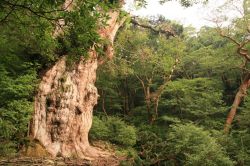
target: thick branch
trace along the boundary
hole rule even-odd
[[[172,30],[166,29],[158,29],[155,27],[151,25],[143,24],[138,21],[133,17],[131,20],[131,23],[135,25],[143,28],[148,29],[154,32],[164,34],[168,37],[171,36],[175,37],[176,35]]]
[[[220,32],[220,35],[223,37],[228,39],[234,43],[238,46],[237,49],[237,53],[246,59],[248,60],[246,61],[250,61],[250,55],[248,54],[248,50],[243,47],[250,42],[249,40],[245,40],[244,42],[239,42],[235,39],[230,36],[223,34],[223,32]]]
[[[220,34],[223,38],[224,37],[228,39],[237,45],[240,46],[241,44],[237,41],[231,37],[226,35],[222,32],[220,32]]]
[[[248,50],[238,47],[237,49],[237,53],[244,57],[246,59],[248,60],[246,61],[250,61],[250,56],[247,51]]]

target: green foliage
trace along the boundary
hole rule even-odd
[[[106,21],[109,17],[106,12],[111,8],[115,9],[120,8],[119,1],[103,1],[96,0],[92,1],[78,1],[76,7],[72,11],[64,13],[63,15],[65,22],[64,33],[58,37],[58,48],[59,54],[68,55],[67,57],[68,67],[72,66],[74,63],[78,61],[81,56],[88,58],[89,49],[95,49],[101,56],[103,53],[103,48],[106,43],[103,39],[101,39],[98,33],[98,30],[106,25]],[[99,11],[103,10],[103,12]]]
[[[108,62],[104,65],[99,67],[97,73],[97,79],[96,86],[98,87],[98,91],[100,95],[99,102],[97,103],[102,103],[98,105],[98,110],[103,111],[103,108],[107,110],[106,112],[108,113],[112,112],[114,115],[115,111],[117,113],[122,112],[122,99],[123,99],[120,94],[125,92],[121,89],[119,92],[117,88],[114,87],[120,87],[123,82],[120,80],[121,76],[120,77],[119,70],[110,62]]]
[[[116,155],[121,156],[127,156],[127,160],[121,161],[119,165],[121,166],[136,165],[140,165],[142,164],[138,162],[139,159],[138,156],[137,152],[134,148],[130,147],[127,148],[125,150],[124,147],[120,147],[122,148],[118,148],[116,151]]]
[[[49,65],[45,63],[50,63],[56,59],[54,52],[56,47],[56,43],[51,33],[54,29],[54,25],[52,25],[50,21],[40,17],[28,10],[25,7],[33,11],[51,10],[50,5],[37,3],[32,3],[28,1],[19,1],[15,4],[20,6],[20,8],[17,7],[12,13],[10,13],[5,21],[0,23],[0,31],[1,29],[0,38],[1,46],[4,47],[0,50],[10,51],[15,54],[25,54],[22,56],[28,57],[32,60],[39,61],[40,64]],[[7,3],[3,2],[4,9],[9,9]],[[7,11],[3,10],[0,13],[7,16]],[[13,2],[9,1],[9,3],[15,3],[13,0]],[[37,8],[42,7],[39,9]]]
[[[132,126],[127,125],[126,123],[119,118],[115,117],[110,117],[99,119],[101,118],[94,117],[93,123],[92,127],[90,131],[90,137],[94,139],[99,139],[109,141],[116,144],[126,146],[124,147],[133,146],[136,142],[136,131],[134,127]]]
[[[175,38],[167,40],[165,36],[160,36],[153,33],[147,30],[131,28],[129,29],[125,29],[118,37],[116,44],[117,57],[116,61],[115,61],[117,65],[121,66],[120,71],[125,75],[133,74],[142,77],[142,78],[147,77],[151,78],[154,80],[160,77],[164,77],[167,73],[169,73],[174,62],[176,58],[180,58],[183,56],[184,52],[183,53],[185,46],[181,39]]]
[[[147,121],[147,113],[146,109],[147,109],[145,105],[144,104],[143,102],[143,106],[138,106],[132,109],[130,115],[130,116],[125,117],[125,119],[136,126],[140,127],[139,126],[149,123]],[[135,118],[131,118],[131,116],[133,117],[137,117]]]
[[[166,89],[163,96],[164,96],[165,100],[161,100],[165,110],[171,111],[172,114],[176,114],[180,119],[192,120],[194,122],[200,123],[209,127],[209,128],[214,127],[220,129],[224,122],[224,118],[222,122],[218,116],[220,115],[224,115],[224,112],[226,109],[225,105],[222,99],[223,91],[221,82],[213,79],[202,78],[198,78],[190,80],[185,79],[181,79],[177,81],[171,82]]]
[[[102,120],[99,118],[95,116],[93,118],[93,122],[92,127],[90,131],[90,136],[92,139],[99,140],[97,139],[105,140],[109,139],[109,136],[110,132],[108,127],[104,120]]]
[[[185,7],[189,7],[195,4],[203,2],[201,3],[206,3],[209,1],[207,0],[174,0],[176,1],[178,1],[181,5]],[[139,4],[136,4],[140,7],[145,7],[147,5],[147,1],[145,0],[137,0],[135,1]],[[159,3],[162,4],[163,4],[169,1],[173,1],[173,0],[159,0]]]
[[[186,124],[184,125],[175,125],[171,127],[171,131],[167,134],[168,149],[170,150],[170,154],[172,154],[177,157],[178,155],[177,161],[182,165],[190,165],[194,166],[203,165],[219,165],[224,166],[235,165],[229,158],[222,147],[217,143],[216,139],[211,136],[211,134],[203,129],[192,124]]]
[[[204,27],[198,32],[187,33],[185,30],[179,38],[166,38],[162,35],[151,33],[151,31],[140,27],[126,27],[119,34],[115,43],[116,51],[116,55],[114,61],[109,63],[104,70],[99,71],[99,81],[98,88],[105,91],[104,95],[100,97],[105,99],[105,107],[110,115],[122,114],[127,122],[136,126],[138,133],[135,148],[138,152],[139,157],[135,156],[134,164],[141,165],[231,165],[237,164],[240,165],[248,165],[249,161],[249,126],[248,119],[249,105],[248,98],[244,99],[244,104],[239,110],[237,119],[234,123],[234,130],[230,136],[223,135],[221,131],[225,122],[227,111],[230,107],[234,98],[235,92],[238,88],[240,82],[242,70],[238,67],[242,65],[242,59],[236,56],[236,52],[235,45],[223,38],[221,38],[215,28]],[[144,93],[138,77],[148,86],[151,92],[155,91],[160,84],[161,86],[164,76],[168,75],[177,55],[182,60],[178,66],[160,99],[158,110],[159,112],[159,117],[152,126],[146,125],[147,116]],[[158,25],[164,18],[157,20],[149,21],[144,19],[144,23],[150,23]],[[103,105],[99,105],[98,110],[106,111],[101,108]],[[119,109],[114,108],[113,105],[119,105]],[[129,108],[127,111],[127,104]]]
[[[140,158],[141,158],[143,165],[149,165],[163,163],[161,164],[165,163],[165,161],[169,160],[167,150],[167,142],[161,137],[152,131],[148,130],[143,130],[138,133],[138,140],[137,144],[139,145],[138,149]]]
[[[120,77],[121,84],[118,84],[119,90],[121,90],[125,97],[124,102],[125,102],[124,107],[125,112],[128,113],[133,109],[133,103],[128,100],[137,94],[135,94],[138,89],[141,93],[135,98],[139,98],[138,103],[145,103],[146,99],[145,89],[149,88],[151,92],[155,92],[161,85],[165,84],[167,79],[171,73],[173,69],[174,64],[184,56],[184,51],[185,47],[184,42],[182,42],[181,38],[170,38],[164,35],[160,35],[147,29],[136,28],[134,27],[130,27],[122,31],[117,38],[115,46],[117,55],[113,63],[117,66],[119,66],[117,73],[118,77]],[[162,18],[157,26],[163,28],[168,28],[169,23]],[[148,23],[152,20],[142,20]],[[148,106],[144,111],[149,111]],[[156,24],[153,20],[151,24]],[[153,114],[152,110],[150,114]]]
[[[247,110],[250,110],[250,96],[247,96],[244,101],[244,105],[243,107],[244,113],[244,117],[247,113]],[[247,94],[249,94],[250,91],[248,90]]]
[[[218,131],[212,130],[211,133],[213,137],[217,139],[218,143],[222,146],[223,146],[227,153],[230,157],[232,160],[237,161],[237,164],[240,165],[249,165],[250,162],[249,157],[249,134],[245,131],[239,131],[241,130],[234,131],[229,135],[225,135],[222,131]]]
[[[12,70],[8,72],[9,68],[4,67],[9,67],[8,64],[10,59],[6,59],[2,61],[0,69],[0,101],[1,99],[0,108],[0,144],[1,142],[0,149],[0,155],[7,155],[14,152],[22,146],[26,142],[26,138],[28,129],[28,125],[33,109],[32,95],[35,89],[36,85],[36,72],[30,64],[23,62],[23,65],[18,66],[17,69],[13,68]],[[16,60],[22,61],[21,59],[17,59],[20,58],[15,56]],[[19,73],[21,69],[22,74]]]
[[[189,7],[195,4],[203,2],[203,3],[207,3],[209,1],[207,0],[178,0],[178,1],[181,5],[185,7]],[[170,1],[172,0],[160,0],[161,5],[162,4],[166,2]]]
[[[14,142],[8,141],[3,141],[5,142],[0,142],[2,143],[0,147],[0,151],[1,157],[8,156],[14,156],[16,153],[16,144],[12,143]]]
[[[64,31],[66,32],[63,36],[64,49],[67,54],[72,54],[70,55],[78,56],[87,55],[88,50],[92,47],[94,43],[98,43],[99,41],[99,35],[97,34],[97,30],[98,26],[97,25],[98,21],[96,20],[100,19],[100,14],[98,14],[95,10],[96,5],[99,1],[95,1],[90,3],[83,2],[79,4],[78,3],[78,7],[72,11],[68,12],[65,16],[65,23],[67,27]]]
[[[161,135],[156,132],[151,126],[151,129],[147,128],[142,128],[138,135],[138,139],[137,146],[138,144],[139,155],[144,165],[160,164],[161,165],[199,165],[234,165],[234,161],[230,160],[225,150],[219,143],[216,138],[212,137],[210,133],[202,128],[196,126],[192,124],[187,123],[185,124],[172,125],[165,135]]]

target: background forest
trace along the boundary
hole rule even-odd
[[[249,62],[250,58],[249,1],[245,0],[243,6],[243,16],[234,20],[228,27],[203,27],[197,32],[191,27],[185,27],[173,21],[167,20],[162,16],[152,19],[128,18],[117,34],[114,44],[115,53],[112,59],[107,61],[98,67],[96,85],[100,96],[94,110],[94,118],[89,137],[91,142],[99,140],[105,141],[108,146],[115,147],[117,155],[127,156],[127,160],[121,162],[121,165],[238,165],[250,165],[250,97],[247,92],[250,83]],[[3,0],[0,4],[0,126],[0,156],[8,156],[15,155],[25,146],[29,143],[29,125],[33,110],[34,96],[40,80],[40,76],[59,58],[66,53],[70,55],[67,61],[69,69],[79,57],[73,56],[77,54],[85,55],[86,49],[98,42],[103,43],[96,32],[98,19],[103,16],[93,9],[98,1],[82,3],[81,7],[76,11],[64,14],[59,11],[55,14],[34,12],[43,10],[50,11],[60,5],[44,1],[40,4],[33,3],[28,11],[21,6],[15,6],[10,2]],[[73,21],[74,28],[70,27],[65,35],[54,38],[50,33],[53,26],[51,20],[62,16]],[[105,1],[99,5],[104,9],[117,8],[117,4]],[[12,10],[10,16],[5,18],[7,11]],[[235,110],[236,116],[227,115]],[[101,49],[97,45],[96,49],[102,54]],[[128,15],[123,11],[120,17]]]

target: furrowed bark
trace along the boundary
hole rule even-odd
[[[93,107],[97,102],[98,95],[96,87],[94,85],[96,77],[95,74],[97,67],[97,59],[90,59],[86,61],[81,60],[81,61],[73,71],[66,71],[66,64],[65,57],[60,60],[44,75],[40,84],[38,93],[35,98],[35,112],[33,118],[32,134],[33,138],[39,141],[52,156],[56,156],[59,154],[66,157],[74,156],[85,157],[84,153],[89,150],[88,132],[92,123],[92,115]],[[95,55],[95,52],[91,53]]]
[[[42,76],[38,91],[35,97],[35,110],[31,127],[31,132],[30,134],[31,138],[39,142],[53,157],[60,156],[67,157],[76,156],[82,158],[93,158],[102,156],[105,153],[101,153],[97,149],[90,146],[88,138],[88,134],[92,124],[93,108],[97,103],[98,96],[97,88],[95,87],[96,75],[96,70],[98,66],[97,52],[92,49],[89,52],[89,58],[85,60],[82,56],[80,60],[71,70],[67,70],[66,61],[66,55],[62,57],[59,61]],[[124,21],[124,19],[119,21],[119,11],[109,11],[109,19],[107,22],[107,26],[98,31],[99,35],[104,39],[108,40],[110,44],[105,51],[107,57],[113,57],[113,42],[117,31]],[[54,35],[60,34],[61,29],[56,28]],[[63,24],[64,20],[60,20]]]

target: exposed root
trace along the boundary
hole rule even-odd
[[[104,151],[104,150],[97,147],[96,147],[91,146],[86,149],[86,154],[92,158],[94,159],[97,158],[104,158],[108,157],[112,155],[113,154],[107,151]]]

